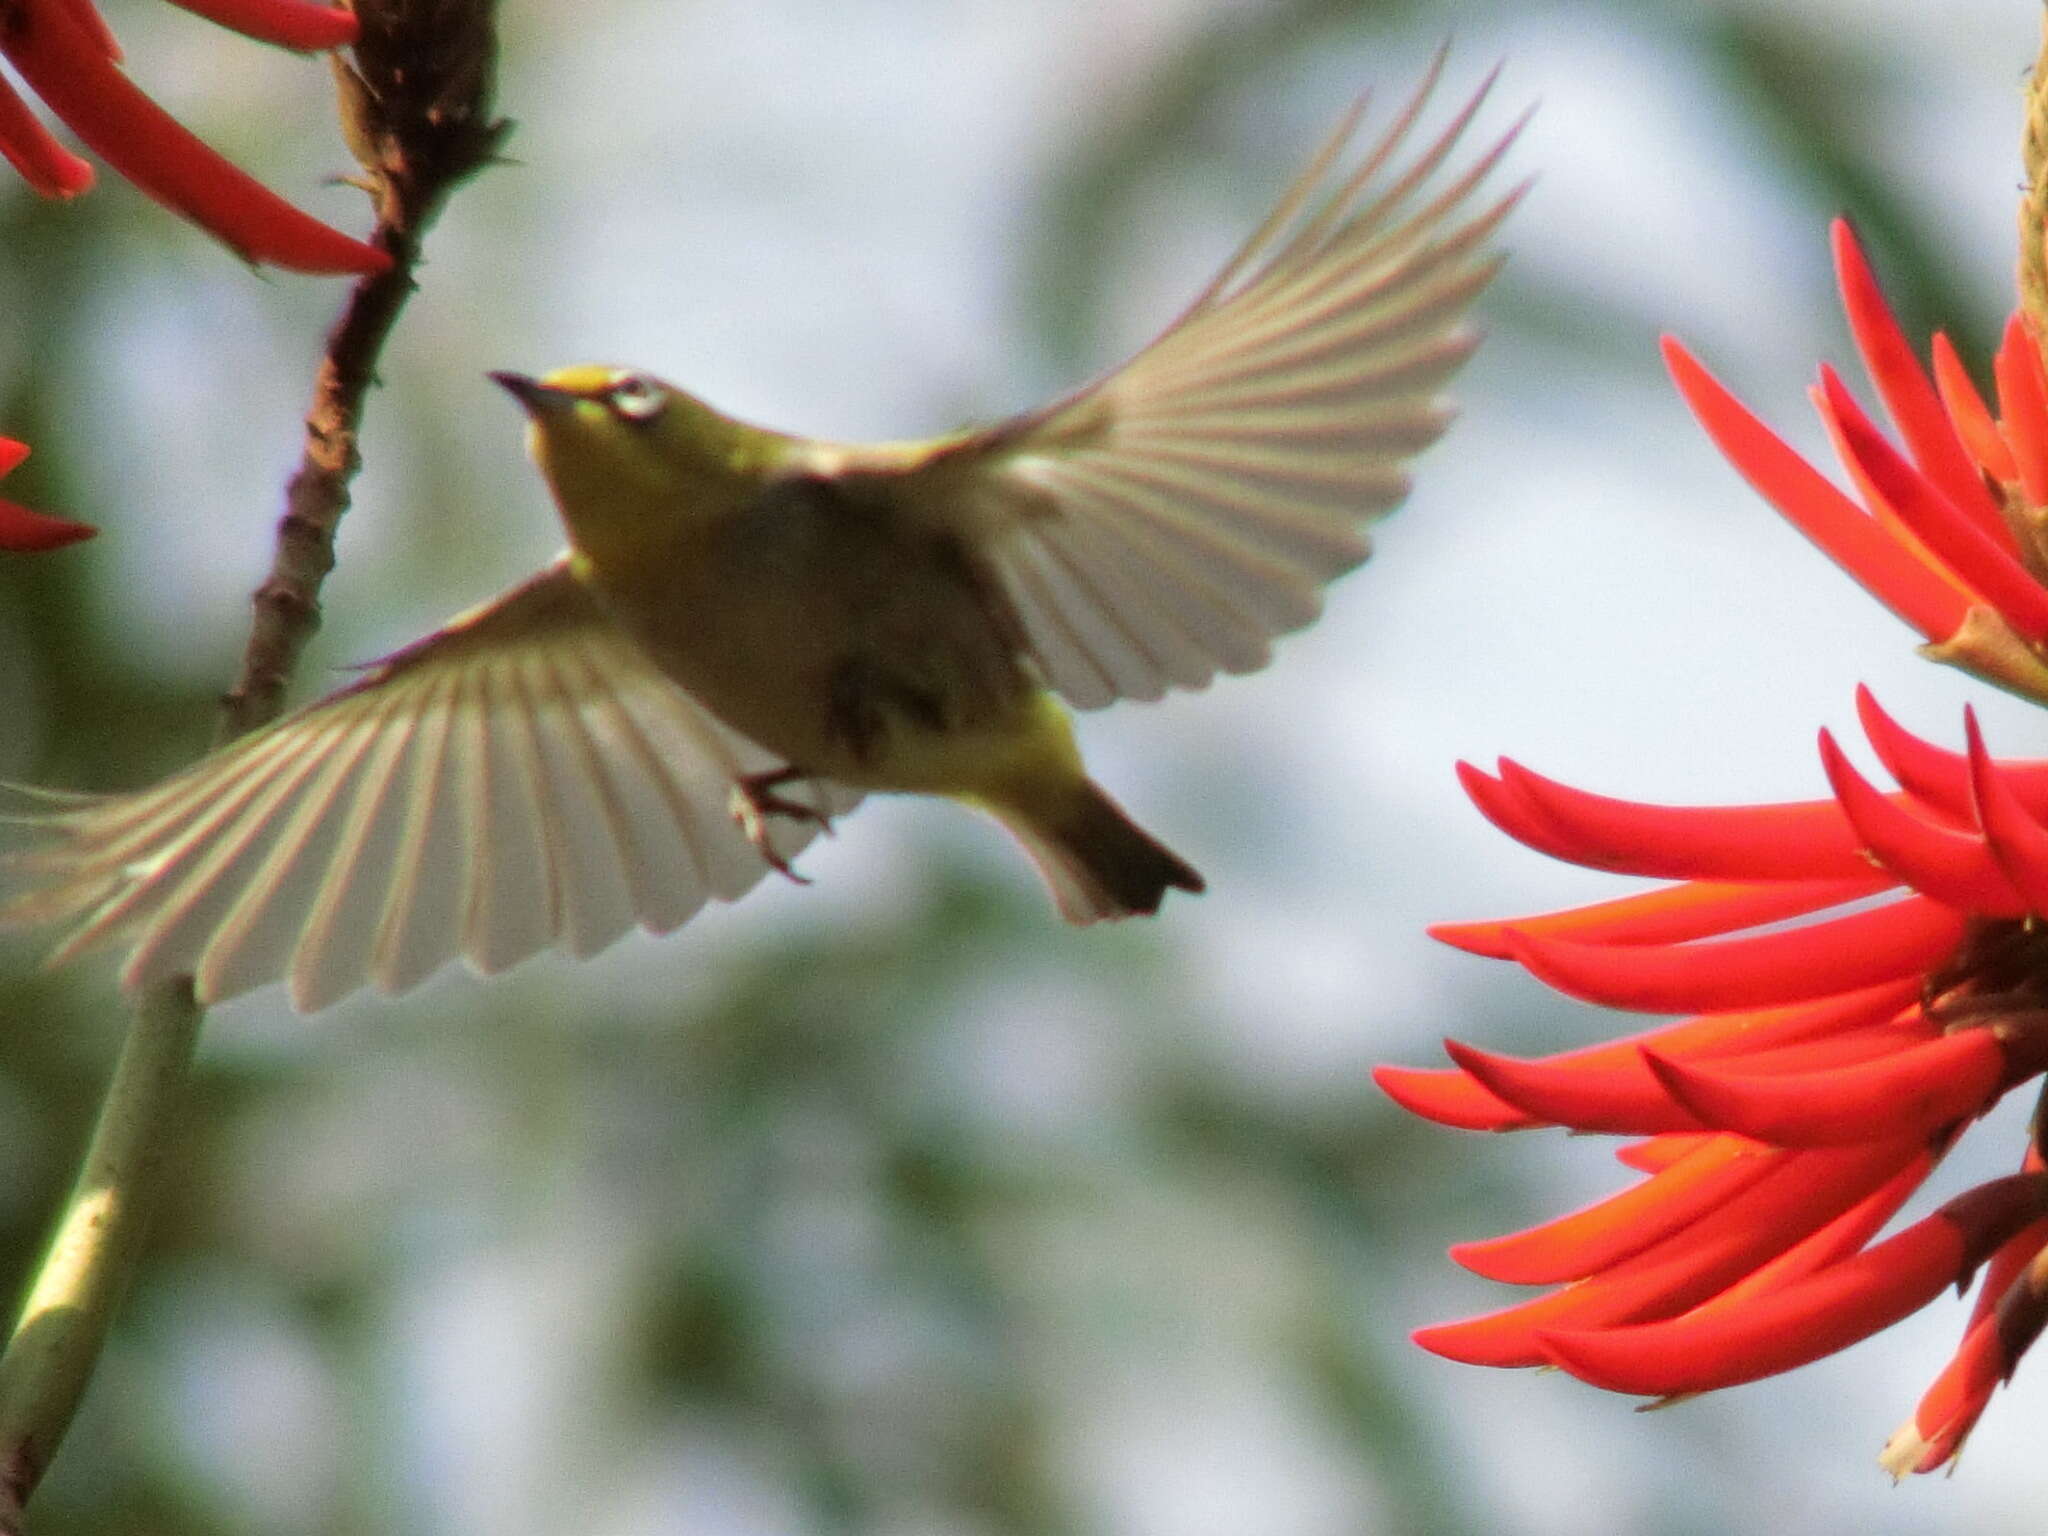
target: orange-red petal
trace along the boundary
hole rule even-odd
[[[1643,1083],[1642,1046],[1652,1046],[1672,1058],[1762,1061],[1782,1060],[1782,1051],[1799,1044],[1863,1033],[1900,1015],[1919,996],[1917,977],[1789,1006],[1725,1012],[1683,1020],[1636,1036],[1527,1061],[1491,1056],[1488,1060],[1514,1063],[1508,1070],[1530,1069],[1570,1094],[1573,1074],[1589,1074],[1591,1082],[1614,1070]],[[1459,1128],[1509,1131],[1547,1123],[1575,1123],[1562,1116],[1536,1115],[1503,1099],[1462,1069],[1422,1069],[1382,1066],[1374,1069],[1374,1081],[1395,1101],[1419,1116]]]
[[[1884,438],[1831,369],[1822,369],[1826,409],[1839,430],[1847,453],[1896,514],[1960,581],[1991,604],[2021,635],[2037,640],[2048,636],[2048,593],[2004,545],[1978,525],[1933,482],[1924,476]]]
[[[1957,910],[1983,915],[2017,917],[2026,913],[2027,904],[2008,878],[1983,837],[1916,816],[1898,797],[1884,796],[1857,772],[1827,730],[1819,738],[1824,768],[1841,808],[1863,845],[1876,862],[1918,892]]]
[[[1912,1416],[1892,1438],[1880,1460],[1896,1475],[1935,1471],[1958,1453],[1998,1385],[2010,1376],[2017,1363],[2048,1322],[2048,1297],[2023,1277],[2048,1244],[2048,1219],[2032,1222],[2001,1245],[1988,1261],[1964,1339],[1953,1357],[1920,1400]],[[2044,1165],[2036,1144],[2030,1144],[2023,1171],[2039,1173]]]
[[[0,49],[42,100],[94,151],[146,194],[213,233],[247,259],[310,273],[370,273],[389,267],[389,256],[316,220],[269,191],[186,130],[129,81],[67,13],[51,6],[22,7],[0,38]]]
[[[66,546],[94,536],[98,530],[93,526],[35,511],[9,500],[0,499],[0,550],[16,552],[42,552]],[[30,451],[27,445],[17,440],[0,437],[0,477],[9,473],[27,458]]]
[[[1377,1087],[1400,1106],[1419,1117],[1459,1129],[1499,1131],[1529,1128],[1542,1123],[1493,1094],[1467,1073],[1458,1069],[1421,1069],[1380,1064],[1371,1073]]]
[[[99,531],[93,526],[34,511],[11,501],[0,499],[0,550],[27,553],[54,550],[92,537]]]
[[[1686,1155],[1653,1176],[1607,1198],[1533,1228],[1495,1238],[1453,1245],[1448,1256],[1473,1272],[1506,1284],[1560,1284],[1582,1279],[1630,1257],[1715,1208],[1768,1172],[1776,1159],[1771,1150],[1738,1136],[1718,1136],[1696,1141]]]
[[[2003,483],[2018,480],[2018,466],[1995,420],[1945,333],[1936,332],[1931,340],[1934,378],[1943,404],[1969,452],[1983,471]]]
[[[1837,217],[1830,229],[1839,287],[1854,341],[1880,396],[1907,443],[1916,467],[1981,532],[2010,551],[2014,546],[2001,516],[1938,394],[1918,362],[1888,306],[1848,221]]]
[[[2005,438],[2011,446],[2028,503],[2036,507],[2048,505],[2048,387],[2038,349],[2020,314],[2014,314],[2008,321],[1994,364]]]
[[[1928,1146],[1903,1165],[1891,1178],[1846,1210],[1687,1315],[1697,1318],[1741,1305],[1752,1298],[1784,1288],[1859,1253],[1922,1184],[1947,1147],[1937,1144]]]
[[[5,79],[0,77],[0,154],[39,195],[66,199],[89,189],[94,179],[90,165],[60,145]]]
[[[1779,932],[1670,947],[1602,946],[1516,934],[1515,959],[1555,990],[1606,1006],[1656,1013],[1707,1012],[1797,1002],[1922,974],[1946,961],[1963,939],[1965,917],[1926,898],[1910,897],[1870,910]]]
[[[1689,1156],[1701,1147],[1721,1139],[1718,1133],[1673,1132],[1663,1133],[1638,1141],[1625,1143],[1615,1149],[1615,1159],[1625,1166],[1650,1175],[1658,1173]]]
[[[1925,1134],[1983,1111],[2006,1085],[2007,1052],[1990,1029],[1972,1029],[1918,1043],[1901,1042],[1901,1048],[1866,1062],[1808,1072],[1762,1074],[1716,1064],[1689,1063],[1644,1051],[1651,1071],[1665,1091],[1703,1125],[1785,1147],[1843,1145],[1891,1136]]]
[[[1884,768],[1916,799],[1965,827],[1979,824],[1969,756],[1940,747],[1908,732],[1883,710],[1867,688],[1859,686],[1857,697],[1858,716]],[[2008,759],[1996,763],[1999,777],[2026,814],[2037,820],[2048,816],[2048,760]]]
[[[1889,1142],[1848,1148],[1791,1151],[1780,1154],[1764,1176],[1694,1222],[1596,1276],[1496,1313],[1416,1331],[1413,1341],[1432,1352],[1469,1363],[1508,1366],[1544,1364],[1543,1335],[1556,1328],[1604,1328],[1675,1316],[1699,1305],[1884,1185],[1921,1150],[1912,1144]]]
[[[250,37],[300,51],[323,51],[351,45],[357,39],[358,23],[352,11],[304,0],[171,0],[181,8]]]
[[[1966,708],[1965,721],[1971,790],[1974,806],[1983,827],[1988,848],[2018,892],[2027,911],[2037,914],[2048,913],[2048,829],[2028,810],[2005,767],[1992,761],[1987,751],[1973,710]]]
[[[1772,804],[1690,807],[1628,801],[1578,790],[1502,758],[1498,778],[1517,804],[1535,812],[1535,830],[1571,861],[1590,867],[1663,879],[1708,880],[1863,880],[1872,873],[1849,826],[1832,800]]]
[[[1846,1347],[1908,1315],[1969,1273],[1987,1252],[2043,1212],[2045,1190],[2040,1176],[2019,1174],[1981,1186],[1882,1243],[1793,1285],[1764,1294],[1741,1306],[1606,1330],[1542,1330],[1539,1347],[1545,1358],[1578,1378],[1612,1391],[1661,1396],[1715,1390],[1791,1369]]]
[[[1499,959],[1512,958],[1506,934],[1509,930],[1609,944],[1678,943],[1764,925],[1851,902],[1898,883],[1890,875],[1874,870],[1857,879],[1757,883],[1693,881],[1560,912],[1489,921],[1433,924],[1426,932],[1440,941],[1465,951]]]
[[[1648,1069],[1640,1052],[1609,1059],[1563,1064],[1554,1059],[1523,1059],[1486,1051],[1448,1039],[1444,1048],[1461,1069],[1495,1097],[1538,1121],[1569,1126],[1578,1131],[1638,1135],[1714,1129],[1675,1101]]]
[[[1850,575],[1928,640],[1939,642],[1952,636],[1964,621],[1970,602],[1951,582],[1901,548],[1880,525],[1756,418],[1672,337],[1663,341],[1664,356],[1680,393],[1720,450],[1766,500]]]

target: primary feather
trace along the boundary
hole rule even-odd
[[[25,889],[0,909],[0,925],[59,924],[71,929],[54,960],[116,942],[128,948],[121,979],[130,989],[191,973],[202,1002],[218,1002],[283,976],[299,1009],[314,1011],[367,983],[388,994],[408,989],[458,954],[487,975],[554,944],[580,957],[600,950],[636,924],[657,934],[679,927],[709,899],[736,900],[769,869],[731,818],[728,801],[737,778],[781,767],[780,760],[731,731],[665,678],[599,610],[561,558],[535,577],[375,667],[353,685],[139,793],[42,805],[9,817],[33,842],[8,860],[9,883]],[[809,824],[785,819],[772,828],[776,853],[792,857],[813,835]],[[836,815],[860,797],[837,785],[791,792]]]
[[[1408,465],[1448,424],[1442,387],[1477,344],[1465,315],[1500,263],[1487,244],[1521,189],[1484,204],[1476,196],[1515,130],[1451,175],[1444,171],[1492,81],[1412,150],[1442,57],[1388,128],[1348,165],[1366,104],[1354,108],[1261,226],[1176,320],[1126,364],[1041,410],[930,442],[858,446],[810,441],[741,424],[645,375],[601,366],[496,378],[528,406],[535,457],[554,491],[575,551],[333,694],[148,790],[98,799],[24,791],[11,823],[28,845],[0,862],[0,926],[53,925],[64,933],[55,958],[119,945],[129,989],[187,974],[210,1003],[280,978],[309,1012],[366,985],[399,993],[457,956],[491,974],[548,945],[587,956],[629,929],[673,930],[709,900],[736,899],[813,835],[791,806],[843,813],[865,789],[950,795],[995,814],[1033,856],[1070,921],[1154,911],[1168,889],[1201,890],[1200,874],[1142,830],[1087,776],[1053,691],[1086,708],[1263,666],[1274,638],[1315,618],[1325,584],[1366,557],[1365,525],[1406,495]],[[733,817],[737,792],[765,831],[757,844]]]
[[[1350,171],[1342,168],[1367,106],[1358,102],[1267,219],[1187,309],[1131,361],[1062,401],[970,437],[921,471],[936,482],[930,502],[974,534],[1022,623],[1039,669],[1069,702],[1083,709],[1205,685],[1217,672],[1251,672],[1270,660],[1270,640],[1314,620],[1325,584],[1367,557],[1365,523],[1391,510],[1408,494],[1408,463],[1445,431],[1451,413],[1440,392],[1479,340],[1464,318],[1503,260],[1486,243],[1524,188],[1474,209],[1475,193],[1521,127],[1519,123],[1433,195],[1424,196],[1490,91],[1492,76],[1409,161],[1399,158],[1441,74],[1441,53],[1410,100]]]

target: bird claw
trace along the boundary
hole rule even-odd
[[[824,811],[774,792],[781,786],[807,776],[798,769],[787,767],[772,772],[740,776],[734,783],[730,798],[730,813],[752,846],[770,867],[797,885],[810,885],[813,880],[796,872],[790,862],[772,847],[769,832],[770,817],[782,817],[812,824],[827,835],[835,835],[831,817]]]

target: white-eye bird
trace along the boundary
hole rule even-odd
[[[487,975],[551,944],[588,956],[632,927],[671,931],[711,898],[736,899],[868,790],[945,795],[990,811],[1029,851],[1070,921],[1155,911],[1167,889],[1201,890],[1196,871],[1141,830],[1085,775],[1064,708],[1150,698],[1265,665],[1273,638],[1315,618],[1325,584],[1367,556],[1363,525],[1404,498],[1409,462],[1447,427],[1441,388],[1478,344],[1464,317],[1501,263],[1488,241],[1522,188],[1483,204],[1476,195],[1514,130],[1461,169],[1448,163],[1492,79],[1438,133],[1404,156],[1442,58],[1382,135],[1346,163],[1365,105],[1355,106],[1266,220],[1179,317],[1129,362],[1059,401],[996,424],[925,441],[862,446],[807,440],[743,424],[645,374],[606,366],[495,377],[528,411],[530,450],[554,493],[571,546],[540,573],[371,668],[351,684],[143,791],[92,798],[41,793],[12,821],[28,842],[0,865],[0,925],[60,925],[56,961],[105,944],[125,947],[125,987],[187,974],[206,1003],[282,978],[307,1012],[365,985],[400,993],[458,954]]]

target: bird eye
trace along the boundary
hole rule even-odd
[[[634,422],[646,422],[658,415],[667,403],[667,390],[643,375],[628,374],[615,381],[606,392],[606,400],[613,411],[622,418]]]

